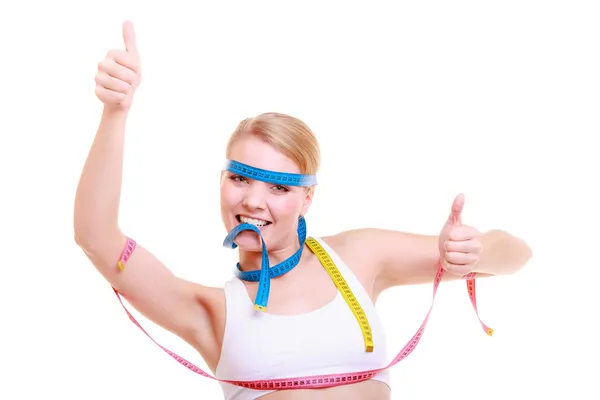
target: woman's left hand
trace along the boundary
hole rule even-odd
[[[459,194],[453,202],[451,212],[447,221],[440,232],[439,241],[440,260],[444,269],[451,273],[462,276],[472,272],[479,260],[482,249],[481,234],[476,228],[462,224],[461,216],[465,201],[463,194]]]

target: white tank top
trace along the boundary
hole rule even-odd
[[[365,371],[383,367],[388,365],[385,334],[374,305],[368,294],[356,276],[334,251],[321,238],[314,238],[330,256],[364,310],[372,329],[374,350],[371,354],[365,351],[362,333],[353,314],[339,291],[333,301],[319,309],[299,315],[276,315],[254,310],[252,301],[242,281],[235,277],[228,281],[225,286],[226,310],[227,316],[220,359],[216,371],[216,378],[232,380],[255,380],[298,377],[324,374]],[[221,382],[225,400],[252,400],[272,392],[249,389]],[[383,382],[389,386],[389,371],[387,370],[371,379]]]

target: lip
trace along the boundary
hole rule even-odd
[[[264,226],[257,226],[257,228],[262,229],[270,225],[272,225],[272,221],[267,220],[267,219],[251,216],[244,214],[237,214],[235,217],[236,221],[240,224],[242,223],[240,217],[255,219],[267,222]]]

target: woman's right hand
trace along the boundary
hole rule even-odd
[[[95,78],[96,86],[95,92],[97,96],[104,104],[106,109],[115,110],[128,110],[131,105],[134,93],[141,81],[141,65],[136,40],[134,28],[131,22],[127,21],[123,23],[123,37],[125,46],[125,50],[119,49],[113,49],[109,51],[104,59],[98,63],[98,71]]]

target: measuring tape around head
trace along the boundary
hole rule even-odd
[[[268,253],[259,228],[249,224],[241,224],[229,233],[224,243],[226,247],[237,248],[233,240],[243,230],[252,230],[260,236],[262,243],[262,263],[260,271],[244,272],[238,262],[236,273],[241,279],[259,281],[259,289],[255,303],[255,308],[264,311],[267,303],[270,279],[288,272],[298,264],[304,243],[313,251],[336,285],[357,319],[365,341],[366,351],[373,351],[372,333],[365,314],[334,263],[317,241],[311,238],[306,241],[306,229],[304,219],[300,217],[298,229],[300,248],[293,256],[274,267],[269,267]],[[117,290],[112,288],[131,321],[162,349],[183,365],[194,372],[211,379],[247,388],[259,390],[282,390],[331,387],[368,380],[404,359],[415,349],[421,338],[430,315],[438,287],[445,272],[440,263],[434,281],[433,299],[424,321],[413,337],[387,366],[377,369],[359,372],[266,380],[248,381],[238,381],[218,379],[159,344],[142,328],[125,306]],[[312,175],[303,175],[283,173],[262,170],[233,161],[228,161],[225,168],[230,171],[247,177],[275,184],[301,186],[309,184],[316,184],[316,178]],[[493,331],[484,324],[479,317],[475,299],[475,274],[469,274],[464,277],[467,281],[468,292],[473,306],[484,330],[490,337]],[[136,247],[135,240],[128,238],[120,260],[117,264],[120,270],[124,270],[127,261]]]

